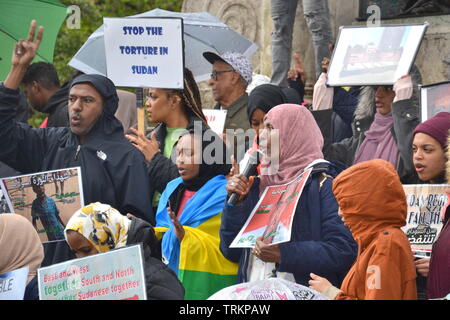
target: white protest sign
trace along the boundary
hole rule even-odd
[[[25,267],[12,271],[0,275],[0,300],[23,300],[28,278],[29,267],[25,265]]]
[[[213,131],[220,136],[223,132],[227,113],[227,110],[226,110],[225,110],[203,109],[203,112],[207,120],[207,122],[211,129]]]
[[[41,300],[146,300],[146,290],[142,256],[142,250],[141,245],[134,245],[128,247],[65,262],[38,269],[39,296]]]
[[[377,85],[392,85],[402,76],[408,74],[420,46],[420,44],[428,26],[427,22],[426,24],[402,25],[385,25],[377,27],[355,26],[344,26],[340,27],[336,47],[333,53],[328,72],[328,80],[327,85],[332,86]]]
[[[402,228],[409,240],[413,251],[418,252],[431,252],[433,243],[435,242],[443,226],[441,219],[441,210],[447,203],[447,194],[444,192],[448,185],[403,185],[404,190],[406,195],[406,199],[408,208],[406,221],[406,225]]]
[[[104,18],[104,35],[107,72],[107,76],[113,81],[116,86],[147,88],[162,88],[183,89],[184,61],[183,36],[183,21],[179,18]]]

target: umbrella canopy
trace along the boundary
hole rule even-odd
[[[53,56],[55,43],[59,30],[67,15],[67,8],[57,0],[0,0],[0,7],[0,80],[5,79],[11,67],[11,56],[14,44],[20,39],[26,39],[28,33],[31,20],[36,20],[38,26],[44,26],[44,37],[41,43],[35,60],[42,61],[53,62]]]
[[[271,278],[267,279],[244,283],[239,284],[228,287],[221,290],[212,295],[208,300],[329,300],[328,298],[317,291],[296,283],[280,278]]]
[[[159,9],[155,9],[144,13],[132,16],[129,18],[164,17],[170,17],[183,18],[184,30],[185,54],[185,64],[193,73],[196,81],[208,80],[211,72],[211,64],[203,58],[202,53],[206,51],[210,51],[218,53],[222,53],[226,51],[234,51],[239,52],[250,58],[258,50],[258,45],[252,42],[241,35],[212,15],[206,12],[196,13],[183,13],[173,12]],[[85,43],[70,61],[69,65],[85,73],[95,73],[107,76],[105,49],[102,25],[91,35]]]

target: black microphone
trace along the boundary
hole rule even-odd
[[[246,176],[248,178],[253,175],[257,174],[257,166],[259,165],[261,156],[259,150],[257,150],[251,154],[242,173],[242,175]],[[239,194],[233,192],[230,196],[227,203],[231,205],[235,205],[239,198]]]

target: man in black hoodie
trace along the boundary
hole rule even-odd
[[[48,118],[47,127],[69,127],[69,122],[67,105],[69,90],[69,83],[67,83],[62,87],[61,87],[55,67],[51,63],[43,62],[37,62],[28,66],[27,70],[23,78],[22,83],[24,86],[24,92],[31,106],[37,111],[48,114]]]
[[[154,224],[154,217],[151,213],[149,183],[144,156],[125,139],[122,126],[114,116],[118,106],[118,98],[114,84],[108,78],[98,75],[81,75],[71,82],[68,107],[70,122],[70,128],[35,129],[14,120],[16,106],[19,102],[19,87],[28,65],[34,58],[42,38],[43,28],[41,27],[36,40],[34,39],[36,23],[32,21],[28,40],[22,40],[16,45],[12,59],[12,68],[4,83],[0,83],[0,160],[24,174],[80,166],[81,170],[85,203],[101,202],[111,205],[123,214],[130,213]]]

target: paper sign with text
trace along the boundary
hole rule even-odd
[[[290,241],[292,230],[292,224],[297,205],[303,191],[304,186],[311,173],[312,169],[308,169],[289,183],[276,186],[268,186],[250,215],[244,226],[230,246],[232,248],[253,248],[257,238],[263,236],[265,244],[276,244]]]
[[[32,223],[39,235],[41,242],[60,240],[64,239],[63,231],[66,224],[73,214],[75,212],[84,205],[81,171],[81,167],[74,167],[65,169],[34,173],[13,177],[4,178],[3,181],[5,189],[12,204],[13,213],[19,214],[25,217]]]
[[[183,36],[183,23],[181,18],[142,18],[138,19],[122,18],[104,18],[104,36],[107,71],[107,75],[118,87],[157,88],[183,89],[184,61]]]
[[[23,300],[28,278],[29,267],[25,265],[25,267],[12,271],[6,273],[0,274],[0,300]]]
[[[202,110],[207,120],[207,122],[211,129],[213,131],[217,134],[220,135],[223,133],[224,129],[227,112],[227,110],[202,109],[204,110]]]
[[[141,245],[135,245],[119,249],[61,263],[38,269],[39,296],[41,300],[146,300],[146,289]]]
[[[431,252],[433,243],[435,242],[443,226],[441,219],[441,210],[447,203],[447,194],[444,192],[448,185],[403,185],[406,196],[407,206],[407,212],[406,225],[402,228],[409,240],[413,251],[420,252]]]

